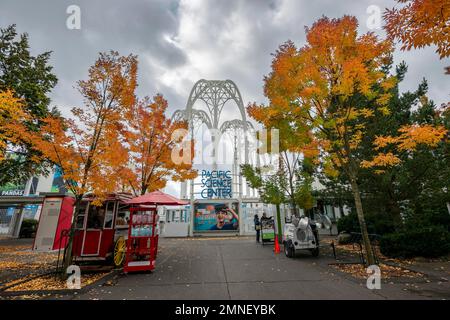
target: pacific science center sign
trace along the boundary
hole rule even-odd
[[[232,198],[232,175],[231,171],[215,170],[210,171],[206,170],[202,170],[201,175],[201,190],[200,194],[202,199],[211,199],[211,201],[203,202],[199,202],[194,205],[194,230],[199,232],[220,231],[231,231],[235,232],[239,230],[239,206],[238,202],[223,201]],[[218,199],[223,199],[222,201]]]
[[[231,171],[214,170],[212,171],[206,170],[202,170],[201,178],[201,196],[203,199],[220,198],[232,198],[232,176]]]

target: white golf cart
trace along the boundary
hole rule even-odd
[[[283,238],[284,251],[286,256],[290,258],[295,258],[297,250],[309,250],[314,257],[317,257],[319,254],[319,240],[318,229],[314,221],[305,216],[299,217],[293,216],[291,223],[286,223],[284,227]]]

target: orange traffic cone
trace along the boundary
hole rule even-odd
[[[280,248],[278,240],[278,235],[275,235],[274,249],[274,253],[276,254],[280,253]]]

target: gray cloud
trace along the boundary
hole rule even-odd
[[[153,95],[159,91],[168,99],[171,111],[184,107],[191,87],[199,79],[233,79],[239,87],[245,102],[264,102],[262,78],[270,71],[271,55],[279,45],[289,39],[301,47],[305,42],[304,26],[309,26],[321,16],[340,17],[345,14],[355,15],[360,20],[360,32],[367,32],[366,21],[368,17],[366,11],[369,5],[377,5],[382,9],[395,6],[394,0],[367,0],[363,1],[345,0],[300,1],[296,0],[178,0],[127,1],[47,0],[35,1],[13,0],[2,0],[0,4],[0,26],[4,27],[13,23],[17,24],[19,32],[29,32],[32,52],[53,51],[51,62],[60,81],[52,93],[52,103],[58,106],[67,116],[71,106],[81,105],[81,98],[74,88],[75,81],[86,78],[88,68],[96,59],[98,52],[112,49],[124,54],[133,53],[139,55],[139,95]],[[450,76],[444,74],[444,67],[450,65],[449,59],[439,60],[434,47],[408,52],[395,51],[395,63],[405,60],[409,67],[409,71],[401,87],[402,90],[414,90],[424,76],[429,82],[429,95],[438,104],[449,101]],[[66,8],[73,4],[81,6],[81,30],[68,30],[65,25],[67,17]],[[226,110],[226,119],[238,115],[237,110],[231,108]],[[374,30],[378,34],[383,37],[383,30]]]
[[[165,93],[173,109],[183,107],[190,89],[198,78],[217,79],[232,79],[238,84],[246,101],[264,101],[262,90],[262,79],[270,70],[271,55],[282,42],[291,39],[300,46],[305,41],[304,26],[309,25],[323,15],[339,17],[345,14],[355,15],[360,21],[360,32],[366,32],[367,7],[374,4],[383,9],[394,5],[393,0],[352,1],[348,0],[336,1],[329,0],[315,1],[281,0],[231,0],[207,1],[188,0],[118,1],[57,1],[45,0],[39,1],[3,0],[0,6],[0,23],[2,27],[15,22],[19,30],[30,34],[32,48],[35,53],[52,49],[52,63],[60,81],[53,93],[53,103],[64,109],[80,103],[80,98],[73,88],[75,81],[86,77],[88,68],[96,58],[98,52],[113,49],[125,54],[134,53],[140,56],[139,78],[140,82],[139,93],[152,95],[157,92]],[[411,66],[402,88],[413,90],[423,76],[430,82],[430,95],[438,104],[449,100],[448,77],[443,74],[443,69],[450,61],[440,61],[432,48],[409,52],[396,51],[395,62],[405,61]],[[82,14],[82,30],[68,30],[65,25],[67,17],[66,8],[73,3],[80,6]],[[382,30],[375,30],[382,36]]]

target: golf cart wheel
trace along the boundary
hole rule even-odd
[[[117,267],[122,267],[125,259],[126,243],[126,242],[123,236],[121,236],[116,240],[114,248],[114,265]]]
[[[315,248],[310,250],[313,257],[317,257],[319,254],[319,247],[317,247]]]
[[[286,257],[291,258],[295,255],[293,253],[293,249],[292,242],[290,241],[286,241],[288,242],[284,242],[284,252],[286,256]]]
[[[284,252],[287,258],[288,256],[289,258],[289,248],[286,242],[284,242]]]

